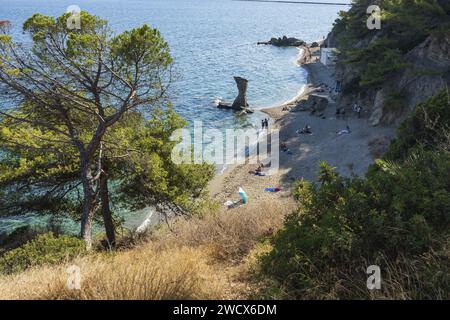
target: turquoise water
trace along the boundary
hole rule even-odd
[[[189,121],[203,120],[204,126],[222,129],[258,125],[263,115],[258,112],[250,116],[237,116],[231,112],[217,109],[215,103],[219,100],[232,101],[237,93],[233,76],[241,76],[249,80],[248,96],[251,107],[258,109],[279,104],[294,97],[306,82],[307,72],[296,64],[298,49],[255,45],[259,41],[267,40],[272,37],[285,35],[301,38],[308,42],[320,39],[329,32],[339,10],[348,9],[341,6],[311,5],[230,1],[232,0],[130,0],[126,1],[112,0],[49,0],[45,1],[25,0],[0,0],[0,19],[10,20],[13,25],[13,34],[17,40],[27,40],[21,32],[21,26],[26,18],[37,12],[50,15],[60,15],[71,5],[77,5],[82,9],[107,19],[115,32],[120,32],[146,23],[153,27],[158,27],[168,42],[175,60],[175,70],[177,77],[170,94],[176,110]],[[0,232],[4,227],[9,229],[21,219],[15,219],[13,224],[10,220],[0,220]],[[331,0],[328,2],[340,2],[343,0]]]

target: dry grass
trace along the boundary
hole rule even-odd
[[[249,289],[246,283],[247,262],[245,258],[261,238],[271,234],[281,226],[284,215],[292,209],[292,204],[283,206],[284,202],[261,203],[257,206],[248,206],[232,210],[225,210],[216,215],[200,219],[180,220],[173,225],[174,232],[161,231],[151,236],[149,240],[132,249],[118,252],[112,255],[97,254],[71,262],[81,268],[81,290],[69,290],[67,286],[67,264],[55,266],[47,266],[31,269],[21,274],[0,277],[0,299],[214,299],[244,297],[243,292]]]
[[[281,228],[286,214],[293,211],[295,207],[294,201],[288,201],[276,200],[278,201],[262,202],[258,204],[246,206],[232,210],[226,210],[217,215],[211,215],[202,219],[194,218],[189,221],[183,221],[173,226],[173,233],[160,235],[156,242],[162,244],[186,245],[191,247],[202,246],[207,246],[211,249],[215,260],[240,261],[261,239],[270,235]]]
[[[222,288],[225,284],[224,280],[208,262],[206,256],[201,250],[184,247],[159,252],[152,248],[152,244],[147,246],[127,252],[119,253],[113,256],[97,256],[74,261],[73,264],[79,266],[81,271],[81,290],[69,290],[67,286],[68,275],[67,271],[67,265],[37,268],[18,275],[3,278],[0,283],[0,299],[7,299],[201,299],[223,298]]]

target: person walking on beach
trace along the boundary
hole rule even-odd
[[[262,130],[266,129],[265,128],[265,119],[263,119],[261,120]]]
[[[267,118],[263,121],[265,121],[265,127],[268,131],[269,127],[269,121]]]
[[[358,120],[361,116],[362,107],[360,106],[358,106],[356,111],[358,115]]]

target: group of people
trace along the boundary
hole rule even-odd
[[[266,118],[261,120],[262,127],[263,131],[264,129],[268,129],[269,127],[269,119]]]

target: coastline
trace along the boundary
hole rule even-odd
[[[314,91],[312,80],[314,76],[311,76],[311,70],[308,70],[307,66],[312,60],[312,53],[316,51],[306,46],[302,46],[298,48],[300,52],[297,58],[297,62],[300,67],[304,68],[308,71],[307,82],[299,90],[298,94],[284,103],[271,107],[259,109],[258,111],[267,114],[271,121],[271,128],[280,129],[281,126],[280,121],[287,113],[282,109],[286,108],[290,108],[296,105],[301,101],[307,99],[310,94]],[[231,165],[227,165],[226,168],[216,175],[210,183],[208,188],[211,196],[216,200],[222,202],[234,197],[234,191],[238,186],[239,177],[243,175],[247,175],[255,165],[246,164],[242,165],[235,164]],[[272,176],[276,179],[264,179],[268,183],[273,182],[271,186],[280,186],[279,174]],[[257,186],[261,190],[262,186],[253,182],[251,186]],[[279,194],[286,194],[286,191],[283,191]],[[261,194],[258,194],[257,198],[261,197]],[[248,186],[245,190],[249,190]],[[270,195],[266,193],[265,196]]]
[[[222,204],[228,200],[236,200],[239,187],[243,188],[249,197],[249,207],[262,200],[292,202],[290,195],[290,184],[299,179],[305,179],[315,182],[319,163],[323,160],[336,167],[338,172],[345,176],[363,176],[376,157],[370,147],[371,141],[390,141],[396,130],[392,127],[372,127],[368,125],[367,118],[358,118],[354,115],[348,115],[347,119],[337,119],[335,114],[336,104],[333,89],[335,85],[334,68],[324,66],[318,61],[320,53],[320,47],[304,46],[298,59],[299,65],[308,72],[307,83],[299,90],[299,94],[292,99],[280,105],[259,110],[269,116],[273,120],[269,128],[279,130],[280,142],[287,146],[289,152],[280,152],[280,166],[277,173],[267,176],[257,176],[250,173],[256,169],[257,165],[253,164],[229,165],[223,173],[217,176],[210,182],[209,191],[212,198]],[[329,102],[323,116],[318,117],[307,112],[296,110],[298,105],[307,100],[309,96],[317,91],[327,93]],[[300,135],[295,132],[306,125],[312,126],[313,135]],[[340,136],[335,134],[348,126],[352,129],[351,134]],[[279,187],[282,192],[274,193],[264,192],[266,187]]]

